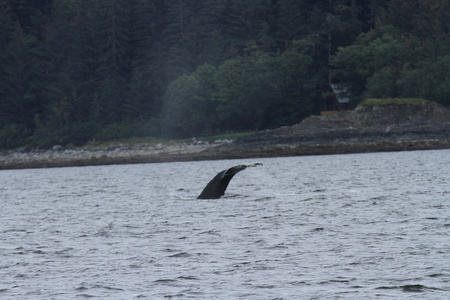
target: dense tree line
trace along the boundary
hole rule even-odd
[[[94,139],[101,140],[137,136],[185,137],[248,130],[258,130],[293,124],[320,110],[325,98],[330,96],[330,82],[337,83],[355,104],[367,97],[422,97],[448,105],[450,90],[450,3],[444,0],[380,0],[374,1],[348,0],[31,0],[0,0],[0,149],[29,145],[82,144]]]

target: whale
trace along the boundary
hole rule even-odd
[[[254,167],[264,165],[261,163],[253,163],[255,164],[243,165],[238,165],[222,171],[217,174],[206,186],[201,193],[196,199],[217,199],[223,196],[231,180],[237,173],[242,171],[249,167]]]

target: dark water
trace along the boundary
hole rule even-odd
[[[450,150],[367,154],[153,164],[50,169],[0,171],[0,299],[77,299],[88,298],[111,299],[438,299],[450,299]],[[251,168],[240,173],[233,179],[224,198],[216,200],[197,200],[196,196],[216,173],[234,164],[264,162],[264,167]]]

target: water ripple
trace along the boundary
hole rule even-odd
[[[332,299],[395,298],[450,299],[450,267],[449,229],[450,225],[449,177],[450,150],[262,159],[265,168],[247,170],[237,175],[223,199],[199,200],[195,197],[216,172],[235,164],[248,163],[240,160],[69,168],[0,171],[2,208],[0,223],[0,297],[7,299],[65,299],[88,298],[113,299]]]

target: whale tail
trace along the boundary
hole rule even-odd
[[[235,175],[239,172],[249,167],[255,167],[261,165],[262,167],[262,163],[256,163],[248,165],[238,165],[222,171],[219,173],[210,181],[197,198],[198,199],[217,199],[224,195],[225,191],[227,188],[229,183],[233,177]]]

